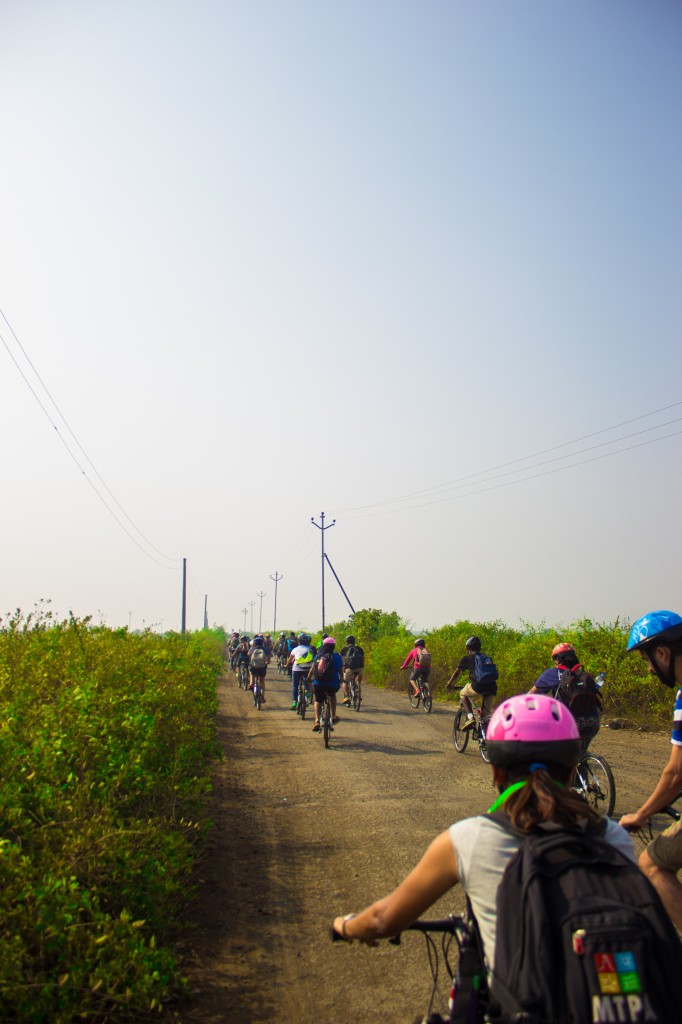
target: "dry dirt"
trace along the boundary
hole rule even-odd
[[[312,719],[289,712],[289,683],[271,667],[267,680],[267,703],[259,713],[229,672],[221,682],[218,728],[225,759],[215,769],[211,816],[215,824],[199,874],[199,896],[183,925],[183,954],[192,996],[173,1016],[184,1024],[282,1024],[408,1022],[427,1010],[432,985],[422,936],[407,934],[399,948],[385,944],[377,949],[328,941],[328,927],[334,915],[358,910],[391,890],[415,864],[433,837],[456,819],[485,811],[493,798],[489,767],[482,762],[475,744],[459,755],[451,743],[454,704],[434,702],[432,714],[410,708],[406,695],[364,685],[361,712],[341,708],[342,721],[335,727],[329,750],[312,730]],[[611,762],[617,785],[616,814],[635,808],[652,787],[670,751],[667,736],[602,729],[591,748]],[[433,917],[464,909],[461,894],[455,891],[434,907]],[[447,978],[442,981],[439,1000],[447,998]]]

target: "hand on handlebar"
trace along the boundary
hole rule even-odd
[[[351,944],[356,938],[348,935],[346,926],[349,921],[357,915],[349,915],[339,916],[335,918],[331,927],[331,937],[332,941],[345,941]],[[356,940],[371,947],[375,947],[379,945],[379,941],[375,939],[358,939]]]
[[[649,820],[647,816],[642,817],[637,813],[630,813],[622,816],[619,820],[619,825],[629,832],[634,832],[642,829],[646,827]]]

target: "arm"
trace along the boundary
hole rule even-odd
[[[451,687],[461,674],[462,670],[459,666],[453,672],[448,680],[446,684],[446,688],[450,689]]]
[[[378,940],[398,934],[415,920],[446,892],[459,881],[456,856],[449,833],[445,831],[434,840],[419,863],[401,884],[388,896],[372,905],[350,920],[342,916],[335,918],[333,928],[350,943],[355,939],[372,946],[377,945]]]
[[[415,660],[416,656],[415,649],[411,650],[402,666],[401,665],[401,670],[409,667],[410,663]]]
[[[639,828],[646,824],[649,817],[674,799],[682,790],[682,746],[673,745],[668,763],[663,770],[659,780],[654,790],[638,811],[633,814],[627,814],[621,817],[618,824],[627,828]]]

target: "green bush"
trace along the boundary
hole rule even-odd
[[[0,1019],[37,1024],[85,1019],[96,1021],[147,1019],[183,984],[171,953],[161,946],[187,896],[188,874],[196,854],[203,800],[209,787],[210,762],[220,753],[215,739],[216,681],[221,670],[224,638],[221,631],[162,636],[92,627],[87,619],[53,623],[48,614],[24,619],[19,613],[0,625],[0,762],[6,768],[0,779]]]

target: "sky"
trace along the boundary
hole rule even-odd
[[[354,608],[395,610],[419,631],[462,619],[523,624],[631,620],[657,607],[681,611],[682,297],[682,7],[672,0],[410,0],[239,0],[0,0],[0,420],[4,485],[0,505],[0,616],[48,600],[55,616],[86,615],[112,626],[176,630],[181,624],[182,558],[187,560],[187,628],[201,628],[206,599],[210,624],[272,630],[277,576],[277,628],[321,628],[321,530],[324,511],[326,552]],[[336,622],[351,610],[330,571],[326,571],[325,622]]]

